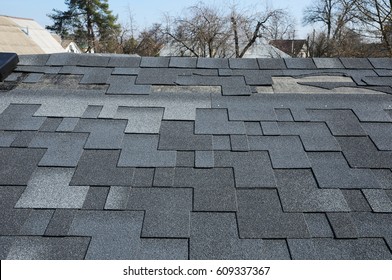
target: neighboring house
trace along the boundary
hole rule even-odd
[[[74,41],[70,40],[62,40],[61,44],[63,48],[64,48],[66,52],[75,53],[83,53],[82,51]]]
[[[259,40],[250,48],[248,50],[242,58],[287,58],[291,57],[291,56],[279,49],[269,44],[265,41]],[[168,57],[173,56],[192,56],[194,55],[181,44],[173,41],[168,44],[164,45],[160,52],[160,56],[164,56]],[[235,57],[234,53],[229,53],[226,57]]]
[[[14,52],[18,54],[34,54],[57,53],[65,52],[64,48],[62,47],[60,43],[55,40],[49,32],[32,19],[6,16],[0,16],[0,52]]]
[[[290,55],[281,50],[266,42],[256,42],[252,47],[248,49],[243,58],[290,58]]]
[[[277,48],[285,53],[290,55],[291,57],[295,57],[304,58],[309,57],[308,52],[307,41],[305,40],[273,40],[269,42],[270,44],[271,45]]]

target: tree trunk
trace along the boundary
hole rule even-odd
[[[88,0],[87,3],[86,11],[87,13],[87,35],[88,47],[86,52],[90,53],[93,51],[95,51],[95,37],[93,24],[92,13],[93,9],[91,1],[92,0]]]
[[[239,56],[241,59],[244,56],[247,51],[255,42],[258,37],[258,34],[263,24],[263,22],[258,22],[256,26],[255,30],[252,37],[242,51]]]
[[[237,26],[237,22],[234,15],[231,18],[233,32],[234,34],[235,50],[236,58],[238,58],[240,57],[239,44],[238,31]]]

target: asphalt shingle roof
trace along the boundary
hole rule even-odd
[[[392,259],[392,59],[253,59],[137,58],[133,57],[62,54],[36,56],[21,56],[17,67],[0,86],[0,259]]]

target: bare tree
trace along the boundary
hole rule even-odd
[[[253,46],[258,38],[264,38],[268,39],[266,35],[269,32],[279,32],[279,26],[269,25],[269,22],[273,22],[278,23],[279,18],[286,14],[281,10],[273,10],[265,12],[264,14],[260,13],[248,14],[250,13],[240,13],[233,7],[231,15],[231,21],[234,39],[235,55],[238,58],[242,58],[248,50],[249,48]]]
[[[359,18],[366,28],[368,33],[375,36],[377,38],[381,39],[381,41],[389,53],[390,56],[392,56],[392,13],[391,9],[392,5],[392,0],[358,0],[354,3],[359,12]]]
[[[313,32],[310,36],[309,34],[308,43],[309,53],[310,57],[324,57],[328,51],[328,43],[327,34],[324,32],[317,33],[314,29]]]
[[[227,41],[231,34],[224,16],[222,12],[218,10],[200,3],[196,5],[188,8],[189,15],[182,16],[178,17],[173,20],[173,31],[168,28],[166,30],[166,34],[179,44],[181,48],[197,57],[208,57],[225,56]]]
[[[239,58],[243,57],[246,53],[256,42],[260,38],[270,39],[274,36],[284,37],[293,30],[293,25],[288,23],[288,14],[281,10],[266,10],[262,12],[248,10],[240,11],[235,4],[231,8],[231,12],[225,12],[217,8],[200,3],[187,9],[189,13],[173,19],[171,24],[166,29],[166,33],[179,48],[179,53],[192,55],[198,57],[235,57]]]
[[[138,38],[138,44],[135,51],[138,54],[142,56],[159,56],[159,53],[161,49],[164,44],[164,33],[160,24],[155,23],[153,26],[148,29],[146,29],[142,32],[140,34]]]
[[[358,13],[357,12],[356,4],[357,0],[316,0],[313,4],[305,9],[303,21],[304,24],[321,23],[325,28],[320,38],[323,43],[324,55],[333,52],[334,45],[340,40],[345,38],[341,35],[356,22]]]
[[[269,40],[291,40],[295,39],[295,31],[296,19],[286,11],[282,10],[276,14],[279,16],[273,16],[267,24],[266,28],[264,32],[265,33],[264,37],[265,37]]]

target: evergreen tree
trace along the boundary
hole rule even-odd
[[[47,29],[52,31],[64,38],[73,39],[83,48],[88,52],[96,51],[97,46],[96,43],[97,41],[104,45],[106,45],[116,39],[116,37],[120,30],[120,25],[116,24],[117,16],[113,15],[111,10],[109,10],[108,0],[65,0],[65,4],[68,6],[68,10],[64,11],[53,9],[53,13],[48,15],[54,22],[52,26],[46,26]]]

